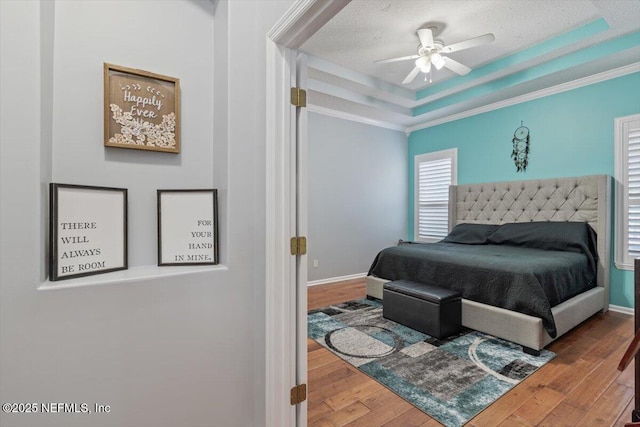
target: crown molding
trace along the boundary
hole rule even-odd
[[[297,49],[305,41],[348,4],[352,0],[297,0],[285,14],[272,28],[267,34],[267,38],[278,44],[291,49]]]

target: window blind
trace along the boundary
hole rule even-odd
[[[628,242],[627,246],[628,256],[630,260],[640,256],[640,120],[626,123],[629,126],[624,126],[623,136],[626,140],[627,144],[627,170],[628,174],[627,185],[627,192],[628,210],[627,214],[628,228]]]
[[[615,263],[617,268],[633,270],[634,266],[634,258],[640,258],[640,113],[615,119],[615,174],[617,183],[615,201],[616,218],[615,225]]]
[[[449,228],[449,187],[452,183],[453,158],[449,156],[432,160],[417,161],[417,206],[417,240],[432,241],[440,240],[446,236]]]

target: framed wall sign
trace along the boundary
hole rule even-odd
[[[158,266],[209,264],[218,264],[218,226],[217,189],[207,189],[205,190],[157,190],[158,216]]]
[[[127,189],[50,183],[50,280],[54,281],[109,272],[128,268],[127,241]]]
[[[180,151],[179,79],[150,72],[104,63],[104,146],[176,153]]]

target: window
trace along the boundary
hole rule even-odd
[[[414,171],[415,179],[414,194],[414,239],[418,241],[429,242],[439,241],[448,234],[448,213],[449,185],[456,184],[457,168],[457,148],[415,156]]]
[[[633,269],[633,259],[640,256],[640,114],[615,119],[615,162],[616,190],[615,195],[616,227],[615,263],[618,268],[625,269]]]

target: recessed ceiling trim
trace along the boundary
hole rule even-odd
[[[309,81],[314,80],[322,82],[348,90],[359,93],[410,109],[420,105],[417,101],[398,96],[378,88],[360,84],[352,80],[346,79],[339,75],[329,73],[313,68],[308,67],[308,77]]]
[[[597,60],[640,45],[640,31],[613,40],[595,45],[529,68],[522,70],[486,84],[478,86],[443,99],[415,108],[414,115],[418,116],[447,106],[511,87],[573,67]]]
[[[376,108],[395,112],[409,117],[413,117],[413,110],[396,104],[383,101],[373,97],[343,88],[339,87],[323,82],[317,80],[309,79],[307,82],[308,89],[350,101],[370,106]]]
[[[308,90],[307,95],[307,103],[322,107],[336,110],[377,121],[389,123],[403,127],[409,126],[417,123],[414,117],[399,114],[395,112],[374,107],[347,100],[324,93],[312,90]]]
[[[529,101],[564,92],[630,74],[640,72],[640,62],[596,74],[569,82],[557,85],[526,94],[479,107],[438,119],[407,127],[407,133],[411,133],[419,130],[462,119]]]
[[[378,89],[402,98],[412,101],[416,101],[416,95],[415,91],[396,85],[378,79],[346,68],[307,54],[308,56],[308,67],[331,74],[338,75],[343,78],[360,84],[372,88]]]
[[[610,28],[605,20],[601,18],[588,24],[545,41],[511,55],[474,69],[468,75],[454,77],[417,92],[416,99],[421,99],[439,92],[493,73],[498,72],[503,69],[532,60],[567,46],[578,41],[592,36]]]
[[[383,121],[372,119],[358,115],[349,113],[334,109],[312,104],[308,104],[307,109],[310,112],[321,114],[327,116],[361,123],[403,132],[408,134],[407,127]]]

